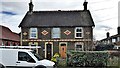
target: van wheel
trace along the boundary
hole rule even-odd
[[[39,65],[34,68],[48,68],[42,65]]]

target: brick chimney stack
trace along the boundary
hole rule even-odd
[[[85,0],[83,4],[84,8],[84,10],[87,10],[87,6],[88,2]]]
[[[108,32],[106,34],[108,39],[110,37],[110,33]]]
[[[32,12],[33,10],[34,5],[32,4],[32,0],[30,0],[29,7],[29,12]]]

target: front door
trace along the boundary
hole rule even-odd
[[[61,43],[63,44],[60,44],[60,52],[61,58],[65,59],[66,57],[66,50],[67,48],[65,43]]]
[[[49,60],[51,60],[52,54],[52,44],[48,43],[47,45],[46,43],[46,58]]]

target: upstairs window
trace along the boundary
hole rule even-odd
[[[30,28],[30,39],[37,39],[37,35],[38,31],[37,33],[37,28]]]
[[[117,37],[117,42],[119,42],[120,41],[120,37]]]
[[[81,27],[76,27],[75,30],[75,38],[83,38],[83,28]]]
[[[113,38],[112,41],[112,43],[116,42],[116,39]]]
[[[52,31],[52,38],[60,38],[60,32],[61,34],[60,28],[53,28]]]

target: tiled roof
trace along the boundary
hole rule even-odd
[[[19,26],[20,27],[67,27],[65,26],[69,27],[73,27],[76,26],[74,27],[81,26],[95,26],[91,15],[89,10],[76,10],[74,11],[33,11],[32,13],[28,12],[26,14]]]
[[[0,24],[0,28],[3,30],[0,32],[0,39],[2,39],[14,41],[20,41],[20,36],[16,33],[12,32],[8,27],[2,26]]]
[[[113,35],[107,38],[103,38],[105,39],[99,40],[102,41],[112,39],[119,37],[120,37],[120,35],[118,34],[114,35]]]

